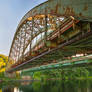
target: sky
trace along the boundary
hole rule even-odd
[[[47,0],[0,0],[0,54],[3,54],[8,56],[9,52],[12,42],[14,35],[14,34],[16,31],[16,29],[20,21],[25,14],[34,7]]]

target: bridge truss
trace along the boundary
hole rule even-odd
[[[10,72],[18,70],[26,69],[27,68],[31,68],[35,67],[59,62],[59,60],[71,60],[72,58],[73,57],[78,55],[83,56],[88,55],[92,53],[92,10],[91,11],[92,5],[92,1],[90,0],[77,0],[77,2],[74,1],[76,0],[48,0],[48,1],[43,3],[29,11],[22,19],[19,24],[16,30],[16,31],[10,50],[9,57],[9,61],[7,65],[7,71]]]

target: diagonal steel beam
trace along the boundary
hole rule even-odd
[[[35,57],[30,60],[25,62],[20,65],[19,65],[12,69],[8,70],[9,71],[14,71],[14,70],[24,66],[24,65],[29,63],[32,62],[32,61],[37,59],[43,57],[43,56],[48,54],[59,49],[63,47],[71,44],[75,42],[90,36],[92,35],[92,31],[90,32],[89,32],[84,35],[80,35],[76,37],[75,38],[68,41],[60,45],[56,48],[55,48],[43,53],[42,54]]]

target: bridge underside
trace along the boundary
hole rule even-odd
[[[88,55],[90,56],[83,56],[74,58],[76,57],[72,58],[74,59],[68,60],[62,60],[64,61],[58,60],[60,61],[56,63],[52,63],[47,65],[37,66],[33,68],[29,68],[22,71],[23,74],[27,74],[31,72],[39,71],[48,70],[53,69],[51,70],[56,69],[66,69],[80,67],[88,67],[92,66],[92,55]],[[29,66],[30,66],[30,64],[26,64],[28,65],[22,67],[22,69],[20,66],[20,70]],[[15,70],[17,71],[17,67]]]
[[[76,2],[73,0],[70,3],[70,0],[50,0],[34,8],[26,14],[20,22],[16,31],[12,44],[9,55],[9,61],[7,65],[7,72],[11,72],[20,70],[30,68],[40,67],[44,65],[48,65],[53,63],[57,64],[56,63],[60,64],[59,61],[69,60],[71,61],[73,57],[77,57],[77,55],[82,56],[84,56],[92,54],[92,12],[91,8],[92,8],[91,0],[85,0],[81,1],[79,0]]]

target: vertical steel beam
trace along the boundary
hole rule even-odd
[[[45,16],[45,36],[44,43],[45,41],[45,46],[48,46],[46,45],[47,37],[47,31],[48,29],[47,24],[47,20],[48,16],[46,14]]]
[[[19,62],[21,52],[20,51],[22,42],[21,41],[22,35],[22,31],[21,29],[20,34],[19,45],[20,45],[19,48],[18,60]]]
[[[31,55],[32,47],[32,41],[34,28],[34,17],[32,17],[32,25],[31,36],[30,48],[29,55]]]
[[[24,51],[26,38],[26,26],[24,32],[24,36],[23,47],[22,56],[22,60],[24,60]]]

